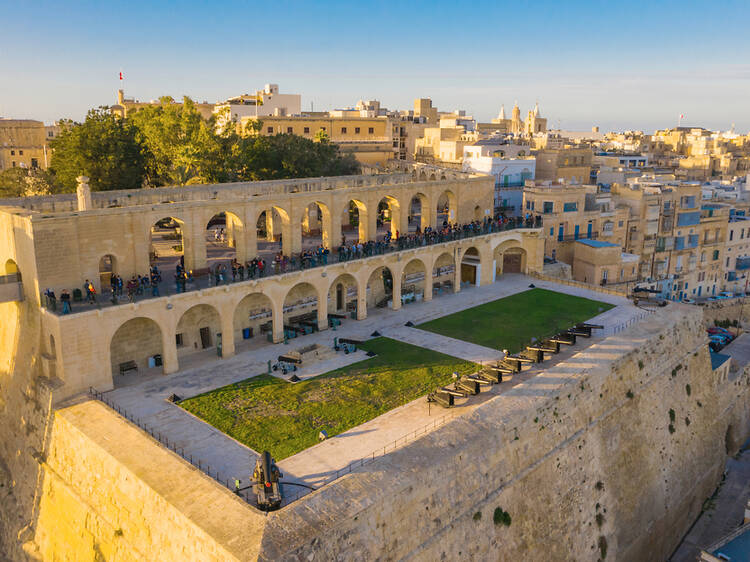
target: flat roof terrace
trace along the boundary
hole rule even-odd
[[[635,307],[622,297],[544,281],[517,274],[506,274],[502,281],[481,287],[475,287],[436,301],[416,303],[397,311],[378,310],[362,321],[346,323],[335,333],[318,333],[306,336],[305,343],[330,347],[334,336],[365,340],[376,330],[383,336],[479,363],[496,360],[503,355],[500,351],[406,326],[407,322],[418,324],[527,290],[532,283],[538,287],[609,303],[615,307],[590,319],[605,328],[590,339],[579,338],[577,345],[564,349],[551,359],[527,369],[501,384],[483,388],[480,394],[457,402],[457,407],[446,411],[421,397],[278,462],[285,481],[317,488],[352,470],[356,470],[367,460],[387,454],[449,422],[470,413],[482,405],[520,385],[528,383],[551,369],[579,369],[587,361],[578,355],[592,345],[642,319],[650,313]],[[290,346],[279,344],[249,353],[243,353],[221,363],[190,367],[174,375],[152,377],[130,386],[119,388],[105,394],[105,399],[142,424],[158,432],[161,439],[203,467],[210,466],[210,473],[229,486],[237,477],[246,483],[258,453],[164,399],[174,393],[183,398],[194,396],[266,371],[268,361],[289,350]],[[286,487],[285,496],[289,502],[309,492],[306,487]],[[337,365],[316,366],[319,371]]]

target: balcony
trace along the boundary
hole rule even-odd
[[[569,235],[557,236],[557,240],[561,242],[574,241],[578,240],[593,239],[598,239],[598,232],[592,232],[590,235],[585,233],[576,235]]]

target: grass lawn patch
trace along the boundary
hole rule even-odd
[[[330,437],[346,431],[450,382],[454,371],[465,375],[479,370],[476,364],[430,350],[381,337],[363,343],[360,348],[378,354],[373,357],[310,379],[293,384],[266,374],[254,377],[181,401],[179,405],[223,432],[258,452],[269,450],[278,461],[318,443],[318,432],[324,428]]]
[[[507,349],[512,353],[520,351],[534,338],[548,337],[579,322],[585,321],[615,306],[610,304],[539,288],[535,288],[421,324],[418,328],[495,349]]]

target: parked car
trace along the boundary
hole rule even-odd
[[[730,340],[727,336],[721,335],[715,334],[717,335],[710,335],[709,337],[709,341],[718,343],[723,346],[729,344]]]
[[[695,304],[696,301],[693,299],[687,298],[683,298],[681,302],[687,304]]]
[[[735,296],[732,292],[726,291],[722,292],[717,296],[720,298],[734,298]]]
[[[727,336],[731,338],[735,338],[735,334],[724,328],[717,326],[712,326],[707,329],[708,334],[722,334]]]

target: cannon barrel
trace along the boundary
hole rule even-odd
[[[473,395],[479,394],[480,390],[478,381],[462,378],[457,381],[454,386],[458,389],[459,388],[468,392]]]
[[[603,325],[592,324],[588,323],[578,323],[575,327],[580,327],[592,329],[604,329]]]

